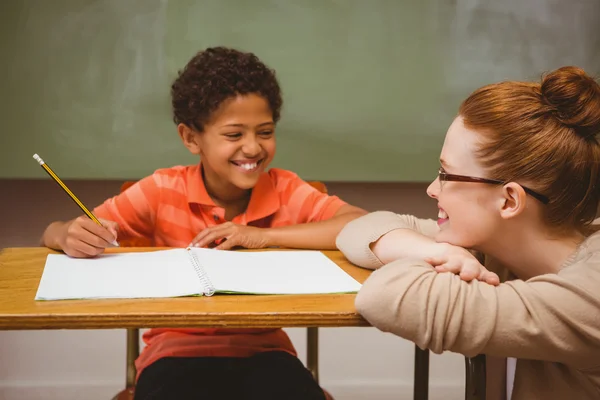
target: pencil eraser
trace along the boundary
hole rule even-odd
[[[41,166],[44,162],[38,154],[37,153],[33,155],[33,157]]]

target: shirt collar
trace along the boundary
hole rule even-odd
[[[264,218],[277,212],[281,206],[280,199],[275,186],[268,172],[263,172],[260,176],[258,181],[252,191],[251,197],[247,208],[245,212],[247,222],[258,220]],[[217,206],[207,192],[203,178],[202,171],[202,165],[200,163],[189,168],[187,180],[188,192],[188,203],[194,203],[206,206],[215,207]]]
[[[188,169],[187,178],[188,203],[194,203],[202,205],[212,206],[216,206],[215,204],[207,192],[204,182],[202,172],[202,167],[200,162],[199,164],[192,166]]]

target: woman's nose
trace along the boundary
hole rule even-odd
[[[434,199],[437,199],[441,188],[439,177],[435,177],[437,178],[428,186],[426,193],[427,191],[428,196]]]

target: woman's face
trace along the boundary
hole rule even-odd
[[[438,223],[440,230],[435,239],[439,242],[445,242],[462,247],[476,249],[491,240],[501,220],[498,210],[502,207],[503,197],[498,186],[481,183],[445,181],[440,181],[439,176],[430,185],[427,190],[428,195],[437,201],[439,210]],[[462,119],[459,115],[453,122],[447,132],[441,153],[440,160],[442,170],[448,174],[461,175],[482,178],[495,178],[487,176],[483,168],[478,162],[476,156],[478,141],[482,139],[478,133],[465,127]]]

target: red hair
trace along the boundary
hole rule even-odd
[[[600,132],[600,85],[578,67],[563,67],[543,76],[540,83],[502,82],[482,87],[470,95],[460,106],[459,113],[463,118],[466,127],[480,132],[484,137],[478,155],[482,164],[494,180],[521,182],[551,199],[544,209],[544,217],[551,226],[562,228],[575,228],[582,231],[595,219],[600,199],[600,146],[597,136]]]

